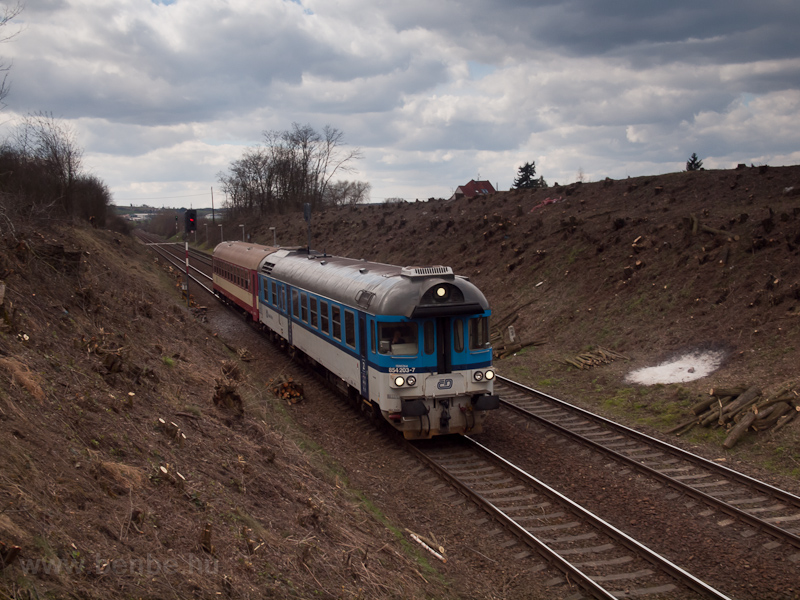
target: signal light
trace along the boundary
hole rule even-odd
[[[195,232],[197,228],[196,219],[196,209],[187,209],[185,215],[185,229],[186,233]]]

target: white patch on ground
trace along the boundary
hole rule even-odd
[[[715,371],[720,365],[724,357],[724,352],[718,351],[698,351],[655,366],[639,369],[628,374],[625,378],[626,382],[648,385],[687,382],[705,377]]]

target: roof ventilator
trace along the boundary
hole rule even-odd
[[[372,300],[376,294],[367,290],[360,290],[356,296],[356,303],[365,309],[369,308]]]
[[[454,276],[452,268],[443,266],[432,266],[430,267],[404,267],[401,271],[400,275],[410,278],[422,278],[431,276],[450,277]]]

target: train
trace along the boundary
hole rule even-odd
[[[499,408],[499,397],[493,393],[494,375],[489,325],[490,307],[484,295],[472,282],[445,266],[403,267],[319,253],[307,247],[274,247],[228,240],[217,245],[213,252],[213,290],[222,301],[235,306],[273,339],[288,346],[373,417],[384,420],[409,439],[428,439],[438,435],[479,433],[489,411]]]

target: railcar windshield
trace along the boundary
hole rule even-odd
[[[489,322],[488,317],[481,317],[477,318],[469,319],[469,346],[471,350],[478,350],[488,348],[490,347]]]
[[[418,325],[415,323],[382,323],[378,322],[378,350],[380,354],[412,356],[418,354]]]

